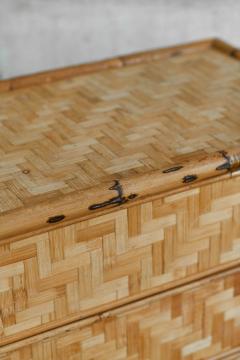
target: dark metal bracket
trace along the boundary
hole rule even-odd
[[[115,180],[115,184],[108,189],[111,190],[117,191],[117,193],[118,195],[104,202],[96,204],[91,205],[89,208],[89,210],[95,210],[109,206],[114,205],[119,206],[127,202],[132,199],[133,199],[138,196],[135,194],[131,194],[130,196],[126,197],[123,195],[123,191],[122,186],[119,181],[120,180]]]
[[[182,169],[184,167],[182,166],[174,166],[176,167],[169,168],[163,171],[164,174],[166,174],[178,171]]]
[[[240,170],[240,154],[229,156],[226,151],[220,151],[220,153],[224,158],[226,161],[221,165],[216,168],[217,171],[226,170],[230,171],[232,173],[236,171]]]
[[[59,215],[51,217],[47,220],[47,223],[51,224],[59,222],[65,219],[65,215]]]
[[[198,179],[197,175],[188,175],[183,178],[183,183],[190,183],[196,181]]]

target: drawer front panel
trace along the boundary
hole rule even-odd
[[[87,325],[79,322],[34,338],[12,345],[0,349],[1,360],[62,360],[71,359],[100,360],[141,359],[164,360],[237,359],[240,341],[240,270],[225,275],[216,277],[206,281],[158,296],[133,304],[103,315],[100,319],[90,319]]]
[[[1,338],[2,344],[76,319],[128,301],[132,299],[137,299],[144,295],[160,291],[167,286],[175,286],[177,281],[185,282],[189,277],[198,277],[209,270],[240,259],[240,178],[233,179],[189,190],[182,193],[151,201],[71,225],[1,246],[0,267],[0,291]]]

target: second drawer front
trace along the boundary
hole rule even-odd
[[[77,322],[59,329],[23,341],[0,349],[0,360],[64,360],[68,359],[103,360],[199,360],[207,359],[216,360],[235,360],[239,359],[240,333],[240,270],[213,278],[209,280],[150,298],[97,317]]]
[[[1,343],[15,340],[71,321],[141,297],[141,296],[160,291],[166,286],[173,287],[180,282],[199,277],[205,272],[239,260],[240,254],[240,178],[233,179],[193,189],[180,194],[158,199],[82,222],[8,244],[0,246],[0,301]]]

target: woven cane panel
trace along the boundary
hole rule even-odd
[[[240,275],[239,271],[233,274],[209,281],[199,286],[162,297],[151,298],[132,307],[127,307],[94,322],[88,326],[81,328],[81,323],[74,329],[50,336],[45,336],[45,340],[37,340],[14,351],[4,354],[1,360],[73,360],[79,359],[90,360],[118,360],[122,359],[135,360],[187,360],[218,359],[217,355],[227,353],[220,359],[240,359],[237,357],[227,356],[230,351],[240,346]]]
[[[24,331],[40,330],[52,323],[57,324],[62,320],[69,320],[72,316],[81,317],[88,312],[106,305],[110,307],[117,303],[130,301],[131,297],[140,298],[144,291],[153,289],[157,292],[165,285],[170,283],[174,287],[176,280],[186,281],[189,275],[199,276],[203,271],[240,259],[240,177],[230,180],[209,185],[128,208],[29,238],[0,246],[0,311],[1,337],[17,336],[22,337]]]
[[[75,191],[85,189],[116,178],[139,175],[177,163],[190,154],[209,153],[240,145],[240,123],[239,119],[240,103],[240,64],[238,60],[214,49],[164,59],[73,78],[45,85],[1,93],[0,104],[0,213]]]

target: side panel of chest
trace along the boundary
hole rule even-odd
[[[0,267],[0,280],[1,344],[7,343],[72,321],[166,289],[231,266],[240,260],[240,178],[233,179],[215,183],[144,203],[85,221],[1,246]]]

